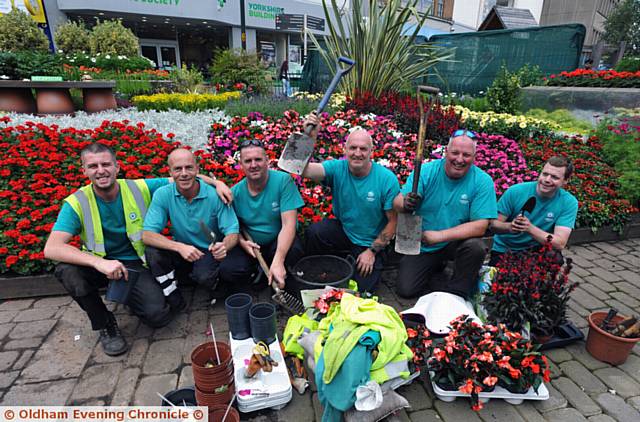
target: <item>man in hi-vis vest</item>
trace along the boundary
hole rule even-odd
[[[173,317],[170,298],[165,298],[162,288],[144,265],[144,245],[142,241],[143,221],[154,191],[173,180],[165,178],[131,180],[116,178],[120,169],[114,152],[104,144],[94,143],[81,150],[82,170],[92,183],[78,190],[66,198],[44,249],[45,257],[59,262],[55,271],[55,275],[72,297],[87,314],[93,329],[100,331],[100,340],[105,354],[114,356],[127,352],[127,344],[118,327],[115,317],[106,307],[99,294],[99,288],[106,286],[110,280],[129,279],[129,269],[139,273],[137,281],[133,286],[126,304],[143,322],[152,327],[165,326]],[[80,235],[83,246],[82,250],[68,244],[75,235]],[[222,182],[218,182],[223,196],[230,200],[230,191]]]

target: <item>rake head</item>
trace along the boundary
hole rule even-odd
[[[271,297],[273,301],[294,315],[298,315],[305,312],[305,308],[301,301],[294,296],[287,292],[276,288],[275,294]]]

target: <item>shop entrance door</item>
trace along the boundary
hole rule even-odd
[[[170,69],[180,68],[181,64],[180,62],[179,47],[177,42],[173,40],[141,39],[140,40],[141,55],[153,61],[156,65],[156,69],[172,70]]]

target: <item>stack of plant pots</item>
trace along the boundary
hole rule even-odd
[[[195,385],[195,395],[198,406],[207,406],[211,411],[216,406],[226,406],[232,399],[235,393],[233,360],[230,347],[227,343],[218,341],[216,343],[219,356],[219,362],[213,342],[208,342],[195,347],[191,354],[192,368]]]

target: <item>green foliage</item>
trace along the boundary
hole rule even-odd
[[[453,98],[448,102],[443,101],[443,105],[444,104],[460,105],[472,111],[479,112],[483,112],[490,111],[491,107],[487,100],[486,96],[473,97],[471,96],[464,95],[457,98]]]
[[[241,50],[221,49],[217,49],[214,53],[214,59],[209,69],[212,84],[219,84],[227,87],[231,87],[235,84],[240,83],[247,85],[247,92],[265,93],[268,90],[270,77],[270,73],[261,63],[256,53],[249,53]]]
[[[520,87],[524,87],[538,85],[543,85],[543,74],[538,65],[534,65],[524,64],[516,73],[520,80]]]
[[[620,186],[619,190],[622,196],[637,206],[640,202],[640,126],[633,124],[629,124],[629,119],[623,118],[619,120],[613,119],[606,119],[599,124],[596,130],[596,134],[603,143],[603,149],[604,157],[609,164],[613,166],[620,175],[618,179]]]
[[[526,116],[542,120],[550,121],[556,123],[559,127],[560,131],[570,134],[578,134],[585,135],[594,129],[593,125],[589,122],[575,117],[568,109],[559,109],[549,112],[538,108],[529,110],[525,114]]]
[[[42,30],[38,27],[36,22],[26,13],[14,8],[11,12],[0,16],[0,51],[7,51],[18,52],[22,51],[43,52],[47,52],[49,48],[49,43],[48,39]]]
[[[170,77],[175,86],[174,90],[177,92],[186,93],[193,93],[197,92],[198,85],[202,84],[204,82],[204,78],[201,72],[195,68],[188,69],[186,65],[183,64],[181,69],[176,69],[170,73]]]
[[[626,47],[632,54],[636,55],[640,54],[640,2],[636,0],[623,0],[609,15],[604,25],[604,39],[610,43],[617,44],[622,41],[626,41]]]
[[[58,57],[47,52],[35,52],[26,51],[17,53],[9,52],[0,52],[0,74],[16,80],[27,79],[34,75],[49,76],[63,76],[64,73],[60,61]]]
[[[269,96],[256,96],[252,97],[244,97],[240,99],[229,101],[224,108],[225,112],[231,116],[246,116],[252,112],[258,112],[266,117],[281,118],[286,110],[294,110],[301,115],[305,115],[316,109],[318,101],[313,101],[306,99],[301,99],[281,97],[276,98]],[[327,107],[324,111],[332,112],[331,108]]]
[[[117,78],[116,81],[116,91],[124,97],[129,98],[133,96],[152,93],[153,87],[151,83],[147,80],[134,79],[124,78]]]
[[[628,72],[636,72],[640,71],[640,56],[629,56],[625,57],[616,64],[615,69],[616,71],[621,72],[625,71]]]
[[[120,55],[102,54],[98,53],[98,55],[94,56],[82,53],[78,53],[61,56],[61,60],[65,64],[72,66],[96,67],[106,71],[118,71],[120,72],[145,70],[153,68],[153,63],[148,59],[144,57],[136,55],[129,57]]]
[[[487,100],[493,111],[500,113],[516,114],[520,107],[520,78],[518,72],[510,72],[507,68],[505,64],[503,64],[487,93]]]
[[[416,38],[427,17],[427,13],[419,14],[416,8],[417,0],[389,0],[385,2],[374,0],[352,0],[348,15],[337,21],[331,17],[343,15],[337,1],[331,0],[331,8],[334,13],[329,12],[328,0],[323,0],[325,16],[330,36],[326,37],[326,50],[314,35],[310,34],[312,40],[329,67],[333,69],[339,57],[344,56],[355,60],[354,69],[341,80],[342,92],[352,97],[356,97],[358,92],[366,92],[378,97],[383,91],[393,90],[400,92],[406,91],[418,80],[427,76],[431,68],[439,62],[448,59],[451,55],[450,51],[429,43],[416,43]],[[416,26],[412,33],[404,34],[404,25],[411,22]],[[362,4],[368,2],[367,8]],[[368,16],[364,10],[368,8]]]
[[[139,47],[138,39],[131,30],[123,26],[120,20],[109,20],[100,22],[98,19],[98,22],[91,32],[89,39],[90,52],[95,55],[99,53],[103,55],[108,55],[137,56]]]
[[[54,35],[54,38],[57,50],[68,54],[81,53],[89,50],[89,43],[90,33],[86,28],[83,23],[69,21],[58,27]]]

